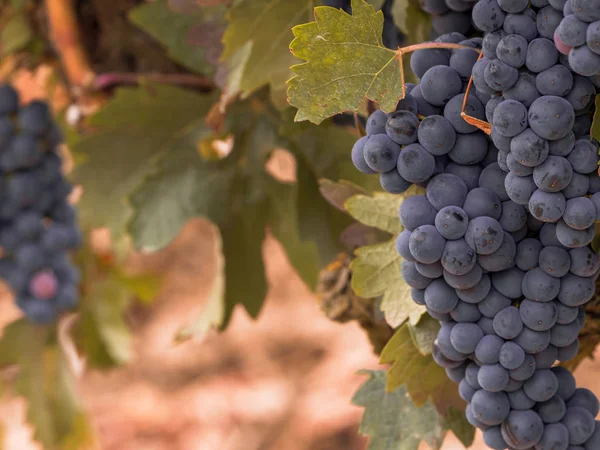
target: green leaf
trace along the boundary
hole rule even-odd
[[[345,202],[345,207],[351,216],[363,224],[378,228],[393,234],[399,234],[402,230],[402,226],[399,219],[399,208],[404,199],[404,196],[386,193],[375,193],[373,196],[359,195],[352,197]]]
[[[381,109],[388,113],[394,111],[399,99],[403,97],[404,91],[401,74],[401,62],[395,51],[385,48],[382,42],[383,12],[375,12],[372,6],[362,0],[352,0],[353,15],[328,7],[315,7],[315,21],[295,27],[293,31],[295,39],[291,43],[290,48],[293,54],[306,62],[292,67],[295,76],[289,80],[288,96],[290,100],[290,104],[298,109],[296,121],[308,120],[317,124],[329,117],[345,111],[358,111],[364,100],[369,99],[379,104]]]
[[[592,124],[591,128],[590,133],[591,138],[600,141],[600,95],[596,95],[595,100],[595,110]]]
[[[351,265],[351,269],[353,273],[352,280],[352,287],[356,294],[365,298],[372,298],[383,294],[388,290],[390,286],[394,286],[401,277],[401,264],[402,260],[396,249],[396,238],[383,243],[359,248],[356,252],[356,258]]]
[[[33,34],[29,20],[26,14],[21,12],[14,12],[0,30],[0,56],[4,56],[21,50],[26,47],[33,37]]]
[[[392,391],[402,385],[406,386],[407,391],[416,405],[420,406],[430,400],[441,414],[445,414],[451,407],[463,411],[465,406],[464,401],[458,396],[457,387],[447,376],[443,368],[437,365],[431,355],[423,355],[416,346],[411,336],[410,325],[404,324],[396,332],[384,348],[380,356],[380,364],[393,364],[388,372],[387,383],[387,390]]]
[[[219,57],[222,50],[221,37],[225,29],[225,7],[216,8],[200,7],[196,6],[192,12],[181,13],[173,10],[166,0],[161,0],[150,3],[143,4],[131,10],[128,15],[131,22],[149,34],[167,48],[171,57],[177,62],[198,73],[211,74],[215,72]]]
[[[342,211],[346,211],[344,203],[350,198],[356,195],[367,193],[360,187],[346,180],[341,180],[337,182],[330,180],[324,178],[324,179],[319,180],[320,192],[323,197],[332,205]]]
[[[405,283],[401,276],[398,276],[398,280],[394,283],[384,292],[380,308],[384,315],[386,321],[391,327],[395,328],[401,325],[408,320],[411,325],[416,325],[426,311],[425,307],[417,304],[412,300],[411,293],[411,287]]]
[[[421,354],[426,355],[431,355],[433,344],[436,338],[440,328],[440,323],[427,314],[424,314],[416,324],[409,323],[408,326],[409,331],[414,344]]]
[[[285,96],[286,82],[291,76],[290,67],[294,61],[293,56],[289,53],[288,44],[292,38],[291,28],[301,23],[309,17],[311,1],[303,0],[240,0],[233,5],[228,14],[229,24],[223,38],[224,50],[222,56],[223,60],[235,59],[238,64],[229,64],[230,70],[239,71],[243,74],[239,79],[238,89],[246,96],[268,84],[271,88],[271,94],[276,104],[286,107]],[[251,42],[251,48],[246,50],[251,54],[240,57],[239,50]]]
[[[466,448],[469,448],[473,443],[475,435],[475,429],[466,419],[464,411],[453,408],[449,408],[444,417],[444,421],[446,428],[453,432],[454,434]]]
[[[28,401],[27,420],[34,430],[34,438],[41,443],[49,450],[74,450],[82,448],[93,448],[96,439],[76,396],[75,389],[76,384],[70,373],[66,358],[62,353],[53,334],[54,329],[36,326],[21,320],[8,325],[0,342],[0,350],[12,346],[18,355],[19,370],[15,383],[17,392]]]
[[[432,449],[438,450],[441,446],[447,431],[443,419],[428,401],[419,407],[412,402],[403,386],[391,391],[386,390],[386,374],[382,371],[362,371],[359,373],[369,376],[368,380],[359,388],[352,399],[352,403],[364,408],[363,418],[359,427],[359,433],[370,437],[368,450],[418,450],[421,441],[425,441]]]
[[[131,212],[125,202],[125,198],[149,172],[154,158],[173,149],[172,144],[178,134],[204,117],[217,97],[201,95],[191,91],[171,86],[147,84],[140,87],[119,89],[112,100],[89,120],[94,131],[79,141],[74,148],[75,153],[85,157],[85,162],[77,167],[73,173],[73,180],[83,186],[84,193],[78,206],[82,223],[87,227],[107,226],[117,238],[123,232],[125,223]]]

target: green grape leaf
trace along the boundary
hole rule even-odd
[[[421,319],[415,324],[408,323],[408,328],[414,344],[421,354],[426,355],[431,355],[433,344],[436,338],[440,328],[440,323],[427,314],[426,314],[421,317]]]
[[[595,140],[600,141],[600,95],[596,95],[595,100],[595,110],[593,120],[590,131],[590,137]]]
[[[167,48],[171,57],[176,61],[193,71],[205,74],[213,74],[216,69],[222,49],[221,38],[225,28],[225,7],[210,8],[196,6],[192,11],[191,7],[183,13],[176,10],[169,5],[167,0],[159,0],[151,3],[146,3],[132,9],[128,16],[130,21],[149,34]]]
[[[425,307],[414,302],[411,296],[411,287],[402,280],[401,276],[398,276],[398,280],[384,292],[380,308],[384,315],[386,321],[391,327],[395,328],[401,325],[408,320],[411,325],[416,325],[426,311]]]
[[[172,150],[171,144],[182,131],[204,117],[216,99],[214,95],[201,95],[182,88],[155,84],[147,84],[134,88],[120,88],[115,95],[101,110],[91,117],[89,123],[93,131],[78,141],[74,147],[75,154],[85,159],[85,162],[76,167],[72,175],[73,180],[83,186],[84,192],[78,207],[82,223],[87,227],[107,226],[117,238],[122,234],[130,211],[125,202],[125,198],[150,170],[154,159],[159,155]]]
[[[270,85],[272,98],[277,105],[286,107],[285,98],[286,81],[291,77],[290,67],[294,61],[294,57],[289,53],[288,44],[292,37],[291,28],[309,18],[311,1],[302,0],[241,0],[233,4],[228,13],[229,24],[223,38],[224,50],[222,56],[223,61],[235,60],[235,64],[228,63],[228,68],[242,74],[237,77],[238,83],[233,90],[239,90],[246,97],[263,86]],[[238,51],[251,43],[251,47],[245,50],[248,54],[242,53],[243,58]]]
[[[288,96],[290,104],[298,109],[295,120],[299,121],[308,120],[317,124],[321,123],[324,119],[345,111],[358,111],[365,99],[369,99],[379,104],[380,108],[386,112],[394,111],[398,102],[404,96],[404,86],[402,80],[402,60],[395,51],[387,49],[382,43],[383,13],[375,11],[373,7],[363,0],[352,0],[352,16],[340,10],[328,7],[315,7],[315,21],[293,28],[294,38],[289,47],[294,56],[307,62],[292,66],[295,76],[289,80]]]
[[[344,180],[337,182],[324,178],[319,181],[319,189],[322,196],[333,206],[342,211],[346,211],[345,204],[346,201],[355,195],[366,194],[365,190],[351,182]]]
[[[418,407],[425,404],[428,400],[432,402],[440,413],[445,414],[451,407],[463,411],[466,403],[458,396],[457,386],[447,376],[443,368],[437,365],[431,355],[425,355],[419,351],[411,335],[410,325],[404,324],[396,332],[384,348],[380,356],[380,364],[392,364],[388,372],[387,383],[387,390],[392,391],[404,384],[411,398]]]
[[[402,259],[399,255],[396,249],[396,238],[386,242],[369,246],[359,248],[356,252],[356,258],[351,265],[351,269],[353,273],[352,280],[352,287],[356,294],[365,298],[372,298],[383,294],[392,286],[396,285],[401,278],[401,265]]]
[[[34,438],[50,450],[70,450],[82,448],[95,448],[95,436],[76,395],[75,388],[76,383],[70,373],[66,357],[61,351],[53,334],[54,329],[33,325],[23,320],[8,325],[0,342],[0,349],[11,347],[13,352],[18,354],[17,362],[20,367],[15,382],[16,391],[27,400],[27,420],[34,430]]]
[[[386,390],[386,374],[382,371],[364,371],[359,372],[368,376],[367,381],[360,386],[352,399],[352,403],[364,408],[363,418],[359,427],[359,433],[370,438],[367,450],[418,450],[421,441],[425,441],[433,450],[440,449],[448,429],[444,417],[439,414],[430,402],[426,402],[419,406],[412,402],[405,388],[401,386],[392,391]]]
[[[28,17],[25,13],[17,11],[11,14],[7,19],[3,18],[3,23],[0,29],[0,56],[5,56],[23,49],[27,46],[34,36]]]
[[[361,223],[389,232],[391,234],[399,234],[402,230],[402,226],[399,219],[398,211],[404,197],[399,195],[384,193],[375,193],[373,196],[359,195],[352,197],[346,201],[344,205],[349,214]]]

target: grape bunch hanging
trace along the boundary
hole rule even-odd
[[[60,131],[53,120],[47,104],[36,100],[21,108],[16,90],[7,85],[0,85],[0,244],[3,253],[0,259],[0,276],[14,292],[17,304],[29,319],[38,323],[52,323],[61,312],[75,307],[78,299],[79,272],[70,260],[68,252],[79,246],[82,238],[77,222],[76,211],[67,199],[73,188],[62,174],[62,160],[57,150],[62,140]]]
[[[412,298],[442,325],[433,348],[433,358],[458,385],[461,397],[467,402],[466,415],[469,422],[483,431],[484,441],[491,450],[600,450],[599,400],[588,389],[578,388],[570,371],[557,365],[578,355],[578,335],[585,322],[585,306],[594,296],[595,282],[600,273],[600,256],[590,247],[600,215],[600,188],[598,143],[589,136],[597,84],[596,71],[572,63],[582,56],[562,55],[554,41],[563,38],[561,28],[567,28],[563,9],[581,20],[580,6],[599,3],[573,0],[482,0],[462,3],[471,7],[472,23],[484,36],[469,38],[455,31],[438,37],[437,41],[464,45],[462,49],[420,49],[411,55],[410,67],[420,80],[417,85],[407,85],[406,94],[392,114],[376,111],[367,119],[366,136],[358,140],[352,150],[352,161],[359,171],[379,175],[382,189],[399,195],[414,184],[425,188],[425,195],[406,197],[398,213],[404,230],[397,238],[397,249],[402,259],[402,277],[412,289]],[[491,125],[490,137],[461,115],[462,108],[468,116]],[[422,1],[425,9],[445,2]],[[600,12],[599,4],[587,22]]]

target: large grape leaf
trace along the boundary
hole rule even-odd
[[[286,82],[291,76],[290,66],[294,63],[294,57],[289,53],[288,45],[292,37],[291,29],[311,16],[311,6],[313,2],[305,0],[238,0],[228,12],[229,25],[223,38],[224,48],[222,59],[226,61],[232,59],[237,52],[236,64],[230,64],[229,69],[241,73],[237,88],[245,97],[267,84],[271,87],[272,97],[276,104],[285,106],[285,96]],[[243,46],[250,46],[245,58],[240,58],[238,52]]]
[[[376,12],[374,8],[363,0],[352,0],[353,15],[349,15],[343,11],[328,7],[315,7],[315,21],[295,27],[292,31],[295,37],[290,46],[292,54],[307,62],[291,67],[296,76],[289,80],[288,96],[290,104],[298,109],[296,121],[308,120],[318,124],[326,118],[345,111],[358,111],[364,100],[369,99],[379,104],[381,109],[387,112],[394,111],[398,101],[404,94],[401,58],[398,53],[382,45],[383,15],[381,11]]]
[[[83,186],[84,192],[78,206],[82,223],[87,227],[107,226],[117,236],[123,232],[125,223],[130,214],[124,199],[150,170],[154,159],[162,153],[173,151],[172,143],[185,129],[203,118],[216,99],[215,95],[203,95],[177,87],[154,84],[147,84],[136,88],[120,88],[115,95],[100,111],[90,118],[88,125],[93,130],[74,145],[74,152],[85,159],[84,163],[76,167],[72,175],[75,182]]]
[[[430,400],[441,414],[445,414],[451,407],[464,411],[465,403],[458,395],[457,385],[448,378],[444,370],[436,364],[431,355],[424,355],[414,343],[409,324],[404,324],[396,332],[384,348],[380,356],[380,364],[391,364],[387,379],[387,391],[392,391],[403,384],[416,405],[422,405]],[[419,329],[413,328],[413,333],[420,333]]]
[[[129,19],[136,25],[156,39],[168,49],[171,57],[178,62],[195,72],[206,74],[211,74],[215,72],[222,49],[221,38],[225,28],[225,14],[226,8],[222,5],[218,7],[201,7],[197,5],[193,8],[188,8],[183,12],[171,6],[167,0],[159,0],[154,2],[142,4],[129,12]]]
[[[72,450],[81,448],[92,449],[98,448],[95,436],[75,393],[75,382],[70,373],[68,363],[55,338],[55,329],[33,325],[22,319],[7,326],[0,341],[1,368],[17,363],[19,368],[15,382],[16,391],[27,400],[27,421],[34,429],[34,438],[49,450]]]
[[[386,389],[386,374],[382,371],[360,371],[369,378],[358,390],[352,399],[353,404],[364,408],[363,417],[358,432],[370,438],[368,450],[418,450],[421,441],[425,441],[433,450],[437,450],[441,448],[444,438],[448,430],[462,430],[456,423],[457,411],[453,410],[447,418],[439,414],[430,402],[424,402],[420,407],[414,404],[404,387],[400,386],[391,391]],[[427,376],[427,373],[421,373],[420,377]],[[469,431],[473,436],[473,428]]]
[[[345,209],[357,220],[363,224],[378,228],[393,234],[399,234],[402,230],[402,226],[400,223],[398,212],[400,205],[404,199],[402,196],[385,193],[377,193],[372,196],[364,195],[357,195],[352,197],[345,202]]]

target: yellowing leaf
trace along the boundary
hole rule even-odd
[[[433,343],[437,337],[440,326],[439,322],[427,314],[424,314],[416,324],[409,323],[408,326],[409,331],[414,344],[421,354],[426,355],[430,355],[432,352]]]
[[[401,62],[395,51],[385,48],[382,43],[383,15],[381,11],[375,12],[374,8],[363,0],[352,0],[352,16],[340,10],[328,7],[315,7],[315,21],[298,26],[293,29],[295,39],[291,43],[290,48],[293,54],[306,62],[292,67],[295,76],[289,81],[288,95],[290,104],[298,109],[296,121],[308,120],[318,124],[326,118],[345,111],[358,111],[364,100],[369,99],[379,104],[381,109],[387,112],[394,111],[398,101],[405,94],[401,74]]]
[[[399,234],[402,230],[402,226],[399,219],[399,208],[404,198],[403,196],[385,193],[375,193],[373,196],[357,195],[347,200],[344,205],[349,214],[361,223],[386,231],[392,234]]]
[[[391,327],[395,328],[401,325],[408,320],[411,325],[416,325],[426,311],[425,307],[414,302],[411,296],[411,287],[399,276],[397,281],[387,289],[383,295],[380,308],[384,314],[385,320]]]
[[[362,297],[369,298],[375,297],[381,295],[391,286],[395,285],[398,279],[401,278],[401,258],[396,250],[396,238],[392,240],[379,244],[359,248],[356,252],[356,258],[351,265],[351,269],[353,273],[352,280],[352,287],[356,294]]]
[[[595,100],[595,109],[594,116],[590,132],[590,137],[595,140],[600,141],[600,95],[596,95]]]

